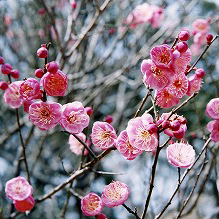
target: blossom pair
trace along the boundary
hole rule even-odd
[[[32,186],[28,183],[26,179],[20,176],[7,181],[5,188],[5,191],[8,198],[14,201],[13,202],[13,203],[18,211],[23,212],[31,210],[34,206],[35,202],[32,196],[33,192],[33,190]]]
[[[100,214],[104,206],[111,208],[124,204],[125,200],[126,202],[130,193],[129,187],[124,183],[117,181],[115,181],[109,184],[110,185],[105,186],[101,197],[94,193],[90,193],[81,199],[81,208],[83,213],[87,216],[94,216]]]

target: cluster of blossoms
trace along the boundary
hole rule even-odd
[[[34,206],[35,202],[33,196],[32,198],[33,190],[32,186],[28,183],[26,179],[20,176],[7,181],[5,188],[5,191],[8,198],[12,200],[14,205],[17,211],[18,210],[20,212],[30,211]]]
[[[124,23],[128,25],[129,25],[130,28],[135,28],[139,25],[143,23],[151,23],[152,27],[152,28],[156,28],[160,26],[163,18],[162,13],[163,15],[163,10],[162,8],[155,5],[150,5],[147,3],[143,3],[142,5],[138,5],[128,16],[125,22]]]
[[[207,124],[207,128],[211,133],[210,137],[214,142],[218,142],[219,140],[219,98],[215,98],[211,100],[210,101],[206,107],[206,113],[209,117],[214,119],[215,120],[211,121]]]
[[[130,193],[130,191],[127,185],[121,182],[117,181],[113,181],[113,182],[106,186],[105,186],[101,197],[94,193],[90,193],[81,199],[81,208],[83,213],[87,216],[96,216],[97,219],[104,219],[107,217],[103,214],[100,214],[104,206],[111,208],[124,204],[127,200]]]
[[[190,96],[196,92],[200,90],[203,78],[205,74],[204,70],[195,68],[195,74],[189,77],[187,75],[190,68],[190,63],[192,55],[187,43],[186,42],[190,36],[188,31],[181,31],[178,36],[179,42],[172,48],[165,44],[153,47],[150,52],[151,59],[143,60],[141,67],[141,71],[143,75],[143,80],[145,84],[151,88],[156,89],[155,96],[156,104],[162,108],[170,108],[176,105],[180,102],[180,98],[182,98],[186,95]]]

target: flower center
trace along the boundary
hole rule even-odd
[[[77,120],[77,118],[74,112],[71,112],[68,117],[67,119],[68,123],[71,123],[72,124],[76,122]]]
[[[156,67],[152,66],[151,69],[153,73],[157,76],[161,75],[161,70]]]
[[[108,131],[106,131],[102,133],[102,138],[105,139],[109,139],[110,137],[110,132]]]
[[[173,84],[176,88],[180,88],[182,84],[183,83],[179,80],[181,79],[176,79],[178,80],[175,80]]]

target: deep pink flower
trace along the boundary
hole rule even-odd
[[[0,65],[4,64],[4,59],[1,55],[0,58]]]
[[[6,63],[7,64],[2,64],[1,67],[2,74],[10,74],[12,69],[12,66],[11,65]]]
[[[30,211],[32,209],[33,209],[35,202],[33,197],[31,196],[28,197],[28,198],[22,201],[15,201],[13,202],[17,211],[21,212]]]
[[[48,56],[48,52],[47,48],[43,47],[42,47],[37,50],[37,54],[39,58],[46,58]]]
[[[23,103],[24,108],[24,112],[29,113],[29,108],[32,103],[34,103],[34,101],[32,100],[24,100]]]
[[[145,114],[141,117],[139,117],[132,119],[128,122],[127,131],[128,137],[130,142],[132,146],[139,149],[140,150],[144,150],[150,152],[152,152],[156,150],[158,144],[157,133],[152,133],[149,131],[150,127],[150,124],[153,124],[153,119],[151,115],[149,114]]]
[[[152,48],[150,52],[150,56],[152,60],[155,64],[157,67],[164,68],[168,68],[172,65],[173,59],[173,52],[170,46],[169,46],[165,44],[157,46],[156,46]]]
[[[173,114],[168,120],[167,122],[169,123],[168,127],[165,128],[164,133],[171,137],[182,138],[183,138],[187,129],[186,123],[186,119],[182,116],[176,115],[178,114]],[[164,121],[163,124],[166,121],[170,114],[171,113],[163,113],[160,119]],[[164,128],[163,125],[162,127]]]
[[[59,122],[61,118],[61,112],[62,108],[61,104],[53,102],[47,101],[49,102],[36,102],[30,105],[29,110],[29,118],[32,123],[38,127],[43,130],[49,130],[56,126]]]
[[[81,155],[84,148],[84,146],[72,135],[69,136],[69,140],[68,142],[70,146],[70,150],[77,155]],[[83,133],[78,133],[80,134],[75,134],[84,142],[86,142],[86,135]],[[84,153],[85,156],[86,154],[87,156],[88,152],[85,148]]]
[[[40,85],[38,81],[35,79],[33,78],[29,78],[23,82],[20,86],[20,95],[23,100],[30,100],[34,99],[39,95],[40,91]]]
[[[18,108],[23,104],[23,100],[21,99],[20,92],[20,85],[24,82],[22,81],[18,81],[14,82],[10,84],[9,85],[5,92],[3,97],[5,102],[12,108]]]
[[[214,37],[212,34],[207,34],[206,39],[208,45],[210,45]]]
[[[11,75],[14,79],[18,79],[20,76],[20,72],[17,70],[13,70],[11,71]]]
[[[106,115],[105,119],[105,123],[106,122],[110,124],[113,122],[113,117],[110,115]]]
[[[210,27],[208,20],[202,19],[197,19],[193,22],[192,27],[193,31],[203,33],[207,33],[209,31]]]
[[[174,74],[174,73],[172,70],[168,69],[161,69],[156,66],[152,61],[153,60],[149,59],[147,60],[143,60],[142,64],[141,65],[141,71],[144,76],[144,80],[143,78],[144,83],[148,85],[152,88],[157,89],[161,89],[168,85],[169,85],[170,81]]]
[[[63,109],[62,116],[60,122],[60,123],[64,129],[70,133],[76,134],[82,132],[84,128],[86,128],[89,124],[90,119],[85,110],[81,102],[75,101],[74,102],[63,105]]]
[[[180,74],[175,74],[173,78],[172,79],[171,83],[166,88],[167,91],[175,97],[177,98],[181,98],[186,95],[186,94],[188,90],[188,79],[184,73]]]
[[[190,35],[189,31],[185,30],[183,30],[179,32],[178,36],[179,40],[184,41],[185,41],[189,40],[190,36]]]
[[[6,90],[8,87],[8,83],[4,81],[1,81],[0,84],[0,89],[2,90]]]
[[[188,84],[189,82],[188,87],[187,95],[189,96],[193,95],[193,94],[201,89],[202,81],[202,79],[198,77],[196,76],[198,75],[193,75],[188,78]]]
[[[219,120],[212,120],[214,121],[210,121],[207,125],[207,128],[210,133],[211,131],[211,136],[210,134],[211,139],[215,142],[219,142]]]
[[[115,131],[113,127],[113,126],[106,122],[96,122],[93,124],[91,138],[94,145],[102,149],[103,150],[105,150],[109,148],[115,144],[116,142],[117,136]]]
[[[103,204],[107,207],[111,208],[116,206],[124,204],[127,200],[130,193],[129,187],[124,183],[118,181],[114,181],[109,184],[110,185],[105,186],[103,191],[102,194],[101,198],[103,202]]]
[[[50,62],[46,65],[46,67],[48,72],[54,74],[58,71],[59,67],[58,63],[54,61]]]
[[[46,92],[49,96],[64,96],[65,93],[68,87],[68,76],[61,72],[63,71],[58,70],[56,73],[52,74],[49,73],[49,72],[44,75],[43,76],[40,81],[40,83],[44,88]]]
[[[156,104],[162,108],[170,108],[177,105],[178,103],[179,105],[180,99],[174,96],[165,88],[161,90],[156,90],[155,94]]]
[[[33,192],[33,188],[32,187],[24,177],[19,176],[17,177],[12,179],[6,182],[5,189],[6,194],[9,199],[18,201],[22,201],[26,199],[30,196],[31,196]]]
[[[182,168],[187,168],[191,166],[194,163],[195,159],[195,151],[191,145],[187,144],[180,142],[182,143],[177,143],[171,144],[168,146],[166,150],[167,156],[169,163],[173,165],[174,166]]]
[[[90,193],[81,199],[81,209],[84,214],[84,215],[89,216],[94,216],[98,214],[102,211],[103,205],[103,203],[100,197],[96,194],[92,192],[93,193]]]
[[[93,110],[92,107],[85,107],[85,111],[87,112],[88,116],[91,116],[93,114]]]
[[[219,98],[215,98],[211,100],[210,101],[207,105],[206,108],[206,114],[210,117],[214,119],[219,119]]]
[[[43,69],[39,68],[40,69],[36,69],[35,72],[35,76],[38,78],[42,78],[44,74],[44,73]]]
[[[115,145],[119,152],[128,160],[132,160],[136,158],[140,153],[141,155],[143,151],[138,149],[138,148],[133,147],[130,143],[129,140],[127,133],[127,131],[125,130],[121,132],[117,139],[117,141],[116,145]]]

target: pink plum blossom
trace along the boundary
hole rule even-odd
[[[183,73],[181,74],[175,74],[169,86],[166,87],[166,90],[175,97],[177,98],[181,98],[186,95],[186,94],[188,90],[188,80],[185,74]]]
[[[102,211],[103,205],[102,199],[96,194],[92,192],[90,193],[81,199],[81,209],[84,214],[84,215],[89,216],[94,216],[98,214]]]
[[[210,101],[207,105],[206,108],[206,113],[209,117],[217,120],[218,118],[219,120],[219,98],[215,98],[211,100]]]
[[[103,191],[102,194],[101,198],[103,202],[103,204],[107,207],[111,208],[116,206],[124,204],[127,200],[130,193],[129,187],[124,183],[118,181],[114,181],[109,184],[110,185],[105,186]]]
[[[6,182],[5,189],[6,194],[9,199],[17,201],[22,201],[26,199],[30,196],[31,196],[33,192],[33,188],[32,187],[24,177],[19,176],[17,177],[12,179]]]
[[[161,26],[161,23],[163,19],[163,10],[162,8],[155,5],[151,5],[150,11],[151,10],[153,12],[152,19],[151,17],[150,21],[152,25],[152,28],[157,28]]]
[[[75,101],[74,102],[63,105],[63,109],[61,118],[60,123],[63,128],[70,133],[75,134],[82,132],[84,128],[85,128],[88,126],[90,119],[86,112],[86,111],[81,102]]]
[[[165,44],[161,45],[159,45],[152,48],[150,52],[150,56],[153,62],[157,67],[164,68],[168,68],[172,65],[173,57],[173,52],[170,46]]]
[[[59,122],[61,118],[62,113],[61,112],[62,108],[61,104],[53,102],[47,101],[49,102],[36,102],[31,104],[29,108],[29,118],[31,122],[39,128],[43,130],[49,130],[56,126]]]
[[[162,108],[170,108],[177,105],[178,103],[179,105],[180,99],[171,94],[165,87],[164,89],[160,90],[156,90],[155,94],[156,104]]]
[[[157,133],[152,133],[149,131],[150,127],[150,124],[153,124],[153,119],[151,115],[149,114],[145,114],[141,117],[139,117],[132,119],[128,122],[127,131],[128,137],[130,142],[132,146],[140,150],[144,150],[150,152],[151,152],[155,151],[158,145]]]
[[[77,155],[81,155],[84,148],[84,146],[72,135],[69,136],[69,140],[68,142],[70,146],[70,150]],[[76,134],[78,138],[79,137],[81,140],[81,141],[85,142],[86,140],[86,135],[83,133],[78,133],[80,134]],[[84,155],[87,155],[88,153],[88,152],[86,149],[84,152]]]
[[[219,120],[212,120],[214,121],[210,121],[207,125],[207,128],[210,133],[211,131],[211,136],[210,134],[211,139],[215,142],[218,142],[219,140]]]
[[[169,85],[170,81],[174,74],[174,73],[172,70],[168,69],[161,69],[156,66],[152,61],[153,60],[149,59],[147,60],[143,60],[142,64],[141,65],[141,71],[144,76],[144,80],[143,78],[144,83],[148,85],[152,88],[157,89],[161,89],[168,85]]]
[[[164,121],[166,121],[168,117],[169,118],[168,121],[169,123],[168,128],[165,128],[164,133],[171,137],[182,138],[183,138],[187,129],[186,123],[186,119],[182,116],[180,116],[176,114],[171,115],[171,116],[169,119],[170,113],[163,113],[160,119]]]
[[[117,141],[116,145],[115,145],[119,152],[125,157],[126,157],[127,160],[132,160],[136,158],[140,153],[141,155],[143,151],[138,149],[138,148],[133,147],[130,143],[129,140],[127,133],[127,131],[125,130],[121,132],[117,139]]]
[[[24,100],[23,103],[24,108],[24,112],[29,113],[29,108],[32,103],[34,103],[34,101],[32,100],[27,100],[29,101]]]
[[[20,90],[20,85],[24,82],[22,81],[18,81],[11,83],[6,90],[3,97],[4,101],[12,108],[18,108],[23,104],[23,100],[21,99]]]
[[[96,215],[96,219],[107,219],[106,215],[101,213],[101,214]]]
[[[192,26],[193,32],[206,33],[208,32],[210,28],[209,21],[204,19],[197,19],[193,22]]]
[[[116,142],[117,136],[115,131],[113,127],[113,126],[106,122],[96,122],[93,124],[91,138],[94,145],[95,146],[100,148],[103,150],[105,150],[109,148],[115,144]]]
[[[49,72],[44,75],[43,76],[40,81],[40,83],[44,88],[46,92],[49,96],[64,96],[66,91],[68,87],[68,79],[67,75],[66,75],[59,70],[55,73],[51,74]]]
[[[198,32],[194,37],[194,39],[193,39],[195,44],[197,44],[201,46],[205,44],[206,42],[206,38],[207,34],[206,33],[202,33]]]
[[[33,78],[29,78],[23,82],[20,86],[20,95],[23,100],[30,100],[34,99],[39,95],[40,91],[40,85],[38,81],[35,79]]]
[[[198,77],[196,76],[198,75],[193,75],[189,77],[188,80],[188,88],[187,95],[189,96],[193,95],[193,94],[201,89],[202,81],[202,79]]]
[[[195,151],[191,145],[180,142],[181,143],[177,143],[171,144],[169,145],[166,150],[167,156],[169,163],[173,165],[174,166],[182,168],[187,168],[191,166],[194,163],[195,159]]]
[[[17,211],[22,212],[31,211],[29,210],[33,209],[35,202],[33,197],[31,196],[28,197],[28,198],[22,201],[15,201],[13,202],[15,207]]]

